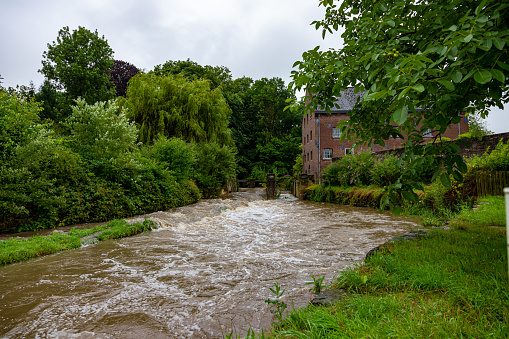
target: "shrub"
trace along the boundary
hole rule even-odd
[[[150,157],[160,162],[164,166],[168,168],[179,182],[191,179],[195,173],[195,168],[197,160],[197,155],[195,147],[193,144],[187,143],[181,139],[177,138],[168,138],[160,136],[152,146],[146,146],[143,151]]]
[[[401,169],[398,165],[399,158],[397,156],[390,154],[382,156],[378,156],[375,160],[370,174],[371,183],[382,187],[394,184],[401,174]]]
[[[137,133],[137,129],[134,123],[128,121],[125,109],[119,109],[115,101],[99,102],[89,106],[83,99],[76,99],[76,106],[72,108],[72,114],[66,122],[71,131],[72,139],[72,148],[86,159],[107,159],[119,157],[128,153],[136,148]]]
[[[38,103],[21,99],[0,89],[0,160],[5,160],[11,157],[18,146],[27,142],[33,138],[41,127],[38,123],[39,119],[39,113],[41,109]]]
[[[343,156],[337,161],[326,168],[322,178],[325,185],[336,186],[363,186],[371,184],[371,168],[373,167],[374,159],[373,155],[368,151],[357,154],[351,154]]]
[[[475,156],[469,160],[469,164],[473,170],[503,171],[509,171],[509,140],[505,145],[502,138],[492,152],[488,148],[482,157]]]
[[[211,198],[218,197],[222,189],[226,184],[227,180],[235,178],[236,166],[235,157],[233,151],[229,148],[223,145],[222,147],[215,143],[200,143],[196,145],[197,153],[197,161],[194,179],[204,198]]]

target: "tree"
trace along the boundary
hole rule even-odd
[[[423,188],[411,170],[424,161],[436,163],[437,175],[443,163],[447,172],[440,175],[441,180],[446,186],[450,185],[449,174],[459,181],[467,168],[461,157],[456,154],[458,147],[455,142],[443,149],[444,156],[437,154],[437,147],[414,147],[422,142],[422,133],[428,129],[444,132],[448,126],[459,121],[458,113],[471,107],[485,117],[490,107],[496,106],[501,107],[508,99],[506,79],[509,75],[508,53],[509,31],[509,3],[492,0],[437,0],[397,1],[345,0],[340,3],[333,0],[321,0],[319,4],[326,8],[325,19],[313,22],[317,29],[322,29],[323,35],[343,30],[344,48],[320,51],[318,47],[303,54],[303,60],[295,63],[292,86],[298,89],[306,88],[312,95],[312,107],[322,106],[330,109],[341,91],[352,86],[364,91],[363,100],[357,103],[348,120],[342,127],[344,136],[366,144],[380,143],[391,137],[408,136],[407,149],[403,157],[411,159],[420,152],[425,157],[418,157],[400,179],[392,188],[397,202],[402,196],[414,200],[418,199],[412,188]]]
[[[115,60],[113,67],[109,69],[110,79],[115,85],[116,89],[116,96],[126,96],[127,85],[129,80],[140,71],[137,67],[131,64],[124,61],[119,60]]]
[[[289,111],[285,111],[286,100],[296,98],[285,85],[281,78],[264,78],[255,81],[251,88],[250,93],[252,97],[253,104],[256,110],[259,124],[262,129],[266,143],[273,137],[278,137],[288,132],[290,126],[286,126],[281,122],[286,121],[285,116],[292,113]],[[297,123],[300,124],[300,116]]]
[[[35,95],[35,100],[41,103],[43,109],[40,115],[41,119],[49,119],[58,122],[62,121],[66,117],[61,114],[62,112],[60,108],[60,104],[62,100],[63,93],[56,90],[49,80],[46,79],[42,85],[40,86],[38,91]]]
[[[48,50],[43,53],[42,67],[39,71],[59,90],[64,90],[66,94],[65,107],[66,115],[70,114],[69,106],[79,97],[83,98],[89,105],[99,101],[106,101],[114,97],[115,90],[107,72],[114,65],[113,52],[104,37],[99,37],[97,30],[93,33],[82,26],[70,33],[69,27],[64,27],[59,32],[56,42],[47,45]]]
[[[493,134],[494,133],[490,130],[489,130],[487,125],[485,121],[478,115],[474,114],[470,114],[468,118],[468,133],[472,138],[476,138],[480,139],[484,136]]]
[[[118,107],[117,103],[113,101],[107,102],[98,102],[92,105],[88,105],[83,99],[77,99],[72,114],[67,121],[71,134],[71,142],[73,149],[85,159],[90,160],[106,160],[123,156],[136,149],[137,131],[135,124],[129,121],[126,116],[126,111]]]
[[[192,81],[188,80],[181,75],[160,77],[153,74],[141,74],[131,78],[126,99],[121,98],[120,102],[129,109],[132,118],[138,125],[140,129],[140,141],[144,143],[152,143],[160,135],[167,137],[178,137],[190,142],[215,142],[221,145],[231,145],[231,136],[228,127],[228,119],[231,112],[219,88],[211,91],[208,80],[198,80]]]
[[[230,70],[223,66],[212,66],[208,65],[202,66],[195,62],[189,59],[186,61],[168,61],[163,64],[155,66],[153,73],[159,76],[175,75],[180,74],[190,80],[204,79],[209,80],[211,84],[211,88],[216,88],[232,79]]]
[[[0,162],[3,163],[8,161],[13,155],[18,147],[23,145],[32,139],[36,138],[42,128],[39,123],[39,113],[41,110],[40,105],[32,100],[23,100],[16,94],[10,94],[6,91],[0,88]]]

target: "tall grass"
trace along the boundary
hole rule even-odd
[[[417,338],[509,338],[509,282],[507,268],[507,255],[505,231],[499,227],[486,227],[494,225],[504,225],[504,197],[488,197],[481,200],[477,210],[462,210],[456,217],[456,222],[450,222],[451,229],[430,231],[429,235],[417,241],[403,241],[384,245],[381,251],[367,259],[364,264],[348,268],[338,273],[331,283],[331,288],[341,289],[346,296],[332,306],[308,307],[291,311],[283,321],[266,337],[273,338],[381,338],[394,337]]]

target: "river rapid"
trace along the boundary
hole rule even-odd
[[[263,200],[263,189],[245,189],[221,199],[204,200],[192,205],[133,218],[135,222],[148,217],[161,227],[151,232],[129,238],[104,242],[0,268],[0,338],[223,338],[225,334],[244,335],[250,326],[257,332],[269,329],[274,318],[264,300],[274,297],[269,290],[277,282],[286,290],[282,300],[292,307],[303,307],[314,297],[305,282],[311,280],[310,275],[318,277],[325,275],[325,282],[329,283],[340,269],[361,261],[367,251],[395,236],[418,227],[413,221],[380,213],[373,209],[300,201],[285,193],[277,200]]]

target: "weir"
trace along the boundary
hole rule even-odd
[[[0,337],[125,338],[220,338],[229,333],[245,335],[250,326],[258,333],[262,328],[267,330],[274,319],[265,300],[274,297],[269,290],[277,281],[286,291],[282,300],[290,306],[303,307],[314,297],[305,282],[310,280],[311,274],[317,277],[325,276],[326,283],[333,279],[338,270],[361,261],[369,249],[418,226],[410,220],[380,213],[373,209],[301,201],[288,194],[281,194],[278,199],[265,200],[266,192],[263,188],[247,188],[220,199],[204,200],[192,205],[133,218],[133,221],[142,221],[146,216],[159,224],[160,228],[149,233],[114,241],[108,241],[0,268]]]

